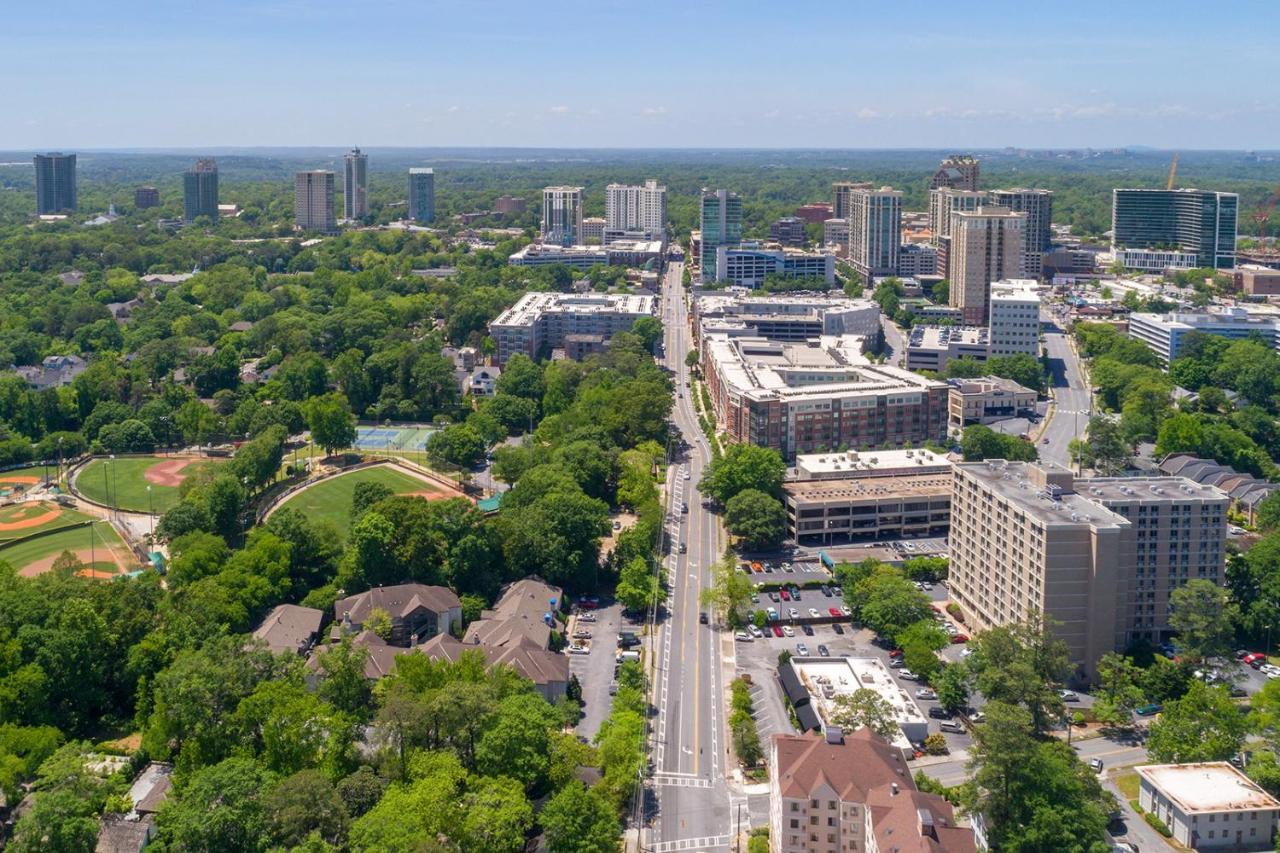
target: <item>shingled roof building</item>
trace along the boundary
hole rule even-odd
[[[252,632],[254,637],[263,641],[271,651],[276,653],[290,651],[300,655],[306,654],[319,637],[321,626],[324,616],[321,610],[290,604],[277,605]]]
[[[460,630],[462,622],[461,602],[454,592],[444,587],[408,583],[385,587],[378,587],[339,600],[333,607],[338,624],[337,631],[349,633],[359,633],[375,610],[385,611],[390,617],[392,626],[388,644],[408,647],[413,640],[421,641],[436,635],[450,633],[455,626]]]
[[[562,600],[562,590],[535,578],[526,578],[507,586],[492,610],[482,611],[480,618],[469,625],[463,638],[463,643],[502,647],[513,645],[526,641],[542,649],[549,648],[554,615]]]
[[[774,735],[770,746],[773,774],[770,783],[770,849],[776,853],[842,853],[846,851],[895,851],[899,853],[971,853],[977,849],[972,831],[956,825],[953,809],[942,797],[917,791],[903,753],[864,727],[845,738],[838,729],[829,729],[827,734]]]

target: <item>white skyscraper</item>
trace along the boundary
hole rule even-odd
[[[643,186],[611,184],[606,187],[605,243],[612,237],[633,236],[649,239],[662,239],[665,235],[667,216],[666,187],[658,185],[656,180],[647,180]]]
[[[295,178],[295,212],[296,226],[303,231],[320,231],[331,233],[337,231],[334,210],[334,172],[325,170],[297,172]]]
[[[872,276],[892,275],[896,273],[901,242],[901,193],[888,187],[877,190],[857,188],[850,192],[850,230],[849,259],[853,267],[870,282]]]
[[[356,148],[346,154],[344,160],[344,218],[350,220],[361,218],[368,214],[368,179],[367,174],[368,156]]]
[[[582,243],[583,212],[582,207],[582,187],[554,186],[544,188],[543,198],[542,237],[544,243],[567,246]]]

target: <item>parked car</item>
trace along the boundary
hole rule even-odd
[[[917,680],[917,676],[908,669],[899,669],[898,676],[901,680],[913,681]]]
[[[785,589],[783,589],[778,592],[782,600],[787,601],[791,601],[791,595],[789,591]]]
[[[793,620],[797,619],[799,617],[799,613],[798,609],[794,608],[789,608],[789,618]]]
[[[895,648],[889,651],[889,657],[892,659],[900,659],[903,655],[903,650]]]
[[[844,635],[844,629],[842,625],[838,623],[833,623],[831,627],[836,634],[840,635]]]
[[[833,618],[841,618],[841,614],[840,610],[834,607],[828,608],[828,614]]]
[[[938,705],[928,707],[928,716],[937,719],[949,719],[953,716],[947,709]]]
[[[915,697],[922,700],[936,700],[937,696],[934,690],[926,687],[921,687],[916,690]]]
[[[899,658],[900,659],[891,659],[888,666],[892,669],[901,669],[904,665],[903,661]]]
[[[1059,695],[1063,702],[1079,702],[1079,696],[1073,691],[1065,689],[1058,690]]]
[[[589,610],[597,609],[600,605],[600,599],[596,596],[582,596],[577,599],[577,605],[580,609]]]
[[[821,614],[819,612],[816,608],[809,608],[808,612],[810,617],[814,619],[821,618]]]
[[[951,719],[945,719],[940,722],[939,727],[943,732],[964,733],[964,728],[961,722]]]
[[[819,656],[824,657],[828,657],[830,654],[828,647],[824,644],[819,644],[817,648]]]
[[[777,621],[779,617],[779,613],[778,610],[772,607],[768,607],[766,612],[767,616],[770,621]]]
[[[578,622],[585,623],[592,623],[596,622],[595,614],[588,612],[577,614],[576,618]]]
[[[735,634],[735,640],[742,642],[751,642],[753,639],[751,635],[745,631],[740,631]]]
[[[815,634],[813,627],[806,623],[800,626],[803,633],[807,636],[814,636]]]
[[[794,629],[789,625],[783,625],[782,630],[783,634],[787,637],[794,637],[795,635]]]
[[[763,637],[764,633],[760,628],[753,624],[748,626],[748,632],[755,638],[759,638]]]
[[[780,599],[779,593],[770,591],[768,594],[769,599],[774,602],[778,602]]]
[[[570,646],[568,650],[568,654],[576,654],[580,655],[585,654],[589,654],[590,650],[588,646],[575,643]]]
[[[820,588],[823,595],[828,598],[833,597],[833,593],[831,587],[824,585]]]
[[[779,626],[775,625],[770,629],[774,637],[780,638],[784,636],[782,629]]]
[[[592,639],[592,634],[590,630],[580,629],[573,632],[572,637],[574,639]]]
[[[1157,703],[1152,703],[1135,708],[1135,713],[1139,716],[1145,717],[1152,716],[1161,712],[1162,710],[1162,705]]]
[[[1089,766],[1092,771],[1096,773],[1101,773],[1104,766],[1102,759],[1095,758],[1089,761]]]
[[[802,642],[797,644],[796,649],[797,655],[802,657],[806,657],[810,654],[806,644]]]
[[[848,617],[852,615],[852,611],[846,606],[841,606],[840,610],[843,616]]]
[[[968,635],[963,633],[958,633],[951,635],[950,640],[951,644],[960,644],[967,643],[970,639]]]

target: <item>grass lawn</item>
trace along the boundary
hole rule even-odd
[[[63,508],[54,503],[41,501],[36,505],[29,502],[0,509],[0,525],[15,522],[21,517],[18,512],[21,508],[27,508],[26,513],[37,513],[36,506],[42,511],[56,511],[60,514],[56,519],[28,527],[15,527],[11,529],[0,529],[0,542],[6,542],[46,530],[53,529],[89,520],[90,516],[71,510]]]
[[[65,550],[79,553],[93,551],[94,568],[115,572],[120,570],[108,555],[108,549],[124,556],[130,552],[108,522],[100,521],[92,525],[92,541],[90,534],[90,525],[13,544],[0,546],[0,560],[7,562],[20,571],[27,566],[58,555]],[[90,558],[86,555],[81,558],[87,564]]]
[[[148,483],[144,476],[146,471],[154,465],[182,457],[125,457],[114,459],[94,459],[80,472],[76,480],[76,488],[91,500],[118,507],[126,511],[147,512],[153,507],[156,514],[161,514],[179,502],[179,487]],[[191,476],[203,468],[224,463],[223,459],[194,459],[180,473],[184,476]],[[149,503],[147,485],[151,485],[151,494]]]
[[[282,505],[299,510],[314,521],[330,521],[344,541],[349,531],[349,518],[353,493],[356,485],[365,482],[375,482],[384,484],[397,494],[403,494],[427,491],[441,491],[438,487],[390,467],[378,466],[361,469],[330,478],[299,492],[290,498]]]
[[[1115,776],[1113,780],[1124,796],[1126,800],[1133,800],[1138,799],[1140,787],[1140,779],[1138,775],[1135,771],[1130,770]]]

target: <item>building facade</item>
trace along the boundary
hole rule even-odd
[[[1039,357],[1040,347],[1040,314],[1041,302],[1035,281],[1026,279],[997,281],[991,285],[989,316],[990,356],[1005,356],[1019,354],[1026,354]]]
[[[56,214],[77,209],[78,198],[77,193],[76,154],[69,155],[56,152],[42,155],[38,154],[33,157],[36,188],[36,211],[38,215]]]
[[[925,370],[939,372],[945,369],[950,361],[962,358],[985,362],[990,355],[990,333],[987,327],[915,325],[911,329],[906,342],[905,362],[908,369],[914,371]]]
[[[587,217],[582,220],[582,227],[581,238],[584,243],[591,244],[601,244],[605,242],[606,226],[606,219],[599,217]]]
[[[201,158],[196,161],[192,169],[185,172],[183,177],[184,189],[184,222],[191,223],[202,215],[216,222],[219,217],[218,203],[219,195],[219,179],[216,161],[211,158]]]
[[[842,295],[779,294],[775,295],[745,296],[717,291],[696,293],[693,303],[695,337],[699,341],[708,334],[755,337],[778,341],[803,342],[825,335],[858,335],[871,340],[880,334],[880,309],[876,303],[865,299],[850,299]]]
[[[141,210],[156,207],[160,205],[160,195],[158,189],[153,186],[143,186],[135,189],[134,205],[136,209]]]
[[[489,330],[496,343],[499,363],[504,366],[513,354],[521,353],[535,359],[542,350],[566,346],[566,336],[599,336],[603,341],[620,331],[629,331],[639,318],[656,316],[657,306],[655,296],[608,294],[577,295],[546,292],[527,293],[513,306],[505,311],[489,324]]]
[[[956,429],[973,423],[983,424],[1017,416],[1021,413],[1034,411],[1038,393],[1011,380],[1000,377],[987,376],[972,378],[955,378],[947,380],[950,386],[949,397],[949,425]]]
[[[583,206],[583,187],[556,186],[545,188],[543,192],[543,207],[541,229],[543,243],[566,246],[582,244]]]
[[[742,240],[742,203],[737,194],[721,189],[712,191],[703,189],[700,212],[700,266],[698,271],[704,280],[714,280],[718,247],[728,245],[737,245]]]
[[[973,831],[957,825],[953,809],[941,796],[918,792],[901,750],[864,728],[847,735],[831,727],[824,734],[774,735],[769,743],[770,787],[770,823],[769,842],[771,853],[832,853],[929,850],[935,853],[973,853],[975,846]]]
[[[1052,191],[1041,189],[1015,188],[1003,190],[993,190],[990,194],[991,203],[1026,215],[1027,219],[1024,240],[1024,275],[1030,278],[1041,278],[1043,254],[1052,248],[1052,230],[1051,225],[1053,196]]]
[[[835,283],[835,257],[830,254],[807,253],[796,250],[770,249],[758,248],[748,244],[734,246],[722,245],[717,248],[714,280],[754,289],[762,286],[770,274],[788,278],[806,278],[819,279],[828,286]]]
[[[332,171],[322,170],[297,172],[295,178],[295,222],[298,229],[305,231],[317,231],[334,234],[337,230],[334,206],[334,190],[335,176]]]
[[[343,206],[345,219],[354,221],[368,215],[368,155],[355,148],[344,155],[344,199]]]
[[[408,170],[408,218],[420,224],[425,224],[433,222],[435,213],[434,204],[434,168],[413,167]]]
[[[827,219],[832,217],[832,207],[829,203],[823,202],[816,202],[798,206],[795,210],[794,215],[809,224],[821,224]]]
[[[870,182],[835,182],[833,186],[832,218],[847,220],[851,214],[852,203],[851,198],[853,191],[868,190],[874,189]]]
[[[1158,817],[1172,832],[1173,839],[1185,848],[1195,851],[1255,851],[1274,850],[1280,807],[1280,802],[1247,776],[1226,761],[1189,764],[1146,765],[1136,768],[1140,779],[1139,804],[1143,810]]]
[[[950,305],[961,309],[965,324],[985,325],[989,319],[990,283],[1004,279],[1022,278],[1026,214],[1014,212],[1006,208],[993,206],[952,213],[947,268],[950,285]]]
[[[524,213],[527,208],[527,202],[525,199],[512,197],[508,195],[504,195],[496,199],[494,205],[494,209],[498,214],[506,216]]]
[[[1135,312],[1129,315],[1128,335],[1146,344],[1166,366],[1180,356],[1185,337],[1192,332],[1196,332],[1236,340],[1258,335],[1268,346],[1280,349],[1280,318],[1275,315],[1257,315],[1240,306],[1233,306],[1201,311],[1183,311],[1161,314],[1145,312]]]
[[[798,454],[846,448],[904,447],[945,439],[947,385],[890,365],[870,363],[862,353],[864,338],[852,335],[823,337],[800,344],[771,341],[762,338],[707,334],[702,341],[703,371],[717,417],[734,440],[775,448],[788,460]]]
[[[945,535],[949,527],[952,485],[950,471],[938,474],[908,474],[886,477],[847,477],[843,479],[792,481],[783,485],[783,501],[786,513],[788,537],[803,545],[830,544],[855,540]]]
[[[1248,295],[1280,295],[1280,270],[1256,264],[1242,264],[1233,271],[1233,283],[1236,288]]]
[[[849,196],[850,210],[850,241],[848,258],[853,267],[868,281],[874,276],[893,275],[897,273],[899,248],[901,243],[901,192],[883,186],[880,190],[864,189],[852,189]]]
[[[667,189],[655,180],[646,180],[643,186],[615,184],[610,184],[606,187],[605,202],[605,231],[610,232],[642,235],[646,239],[665,240],[667,216]]]
[[[979,161],[970,155],[952,155],[943,160],[931,180],[930,189],[945,188],[973,191],[978,189],[980,170]]]
[[[917,243],[900,245],[898,257],[898,276],[911,278],[935,275],[937,271],[938,251],[934,246]]]
[[[770,224],[769,239],[786,245],[802,247],[807,243],[806,226],[806,220],[793,216],[791,217],[783,217]]]
[[[1229,269],[1235,266],[1238,200],[1237,194],[1186,188],[1170,190],[1150,189],[1113,189],[1112,249],[1165,249],[1175,247],[1183,252],[1196,254],[1196,267]]]
[[[1192,577],[1221,583],[1225,556],[1227,496],[1215,488],[1174,477],[1099,478],[1076,480],[1068,470],[1034,464],[990,460],[956,465],[952,498],[950,592],[974,631],[1024,621],[1041,612],[1058,622],[1057,636],[1066,643],[1080,679],[1096,679],[1096,662],[1105,654],[1141,640],[1158,642],[1169,638],[1169,594]]]
[[[849,238],[849,223],[847,219],[831,218],[824,221],[823,226],[823,245],[829,247],[836,247],[842,253],[847,255]]]

